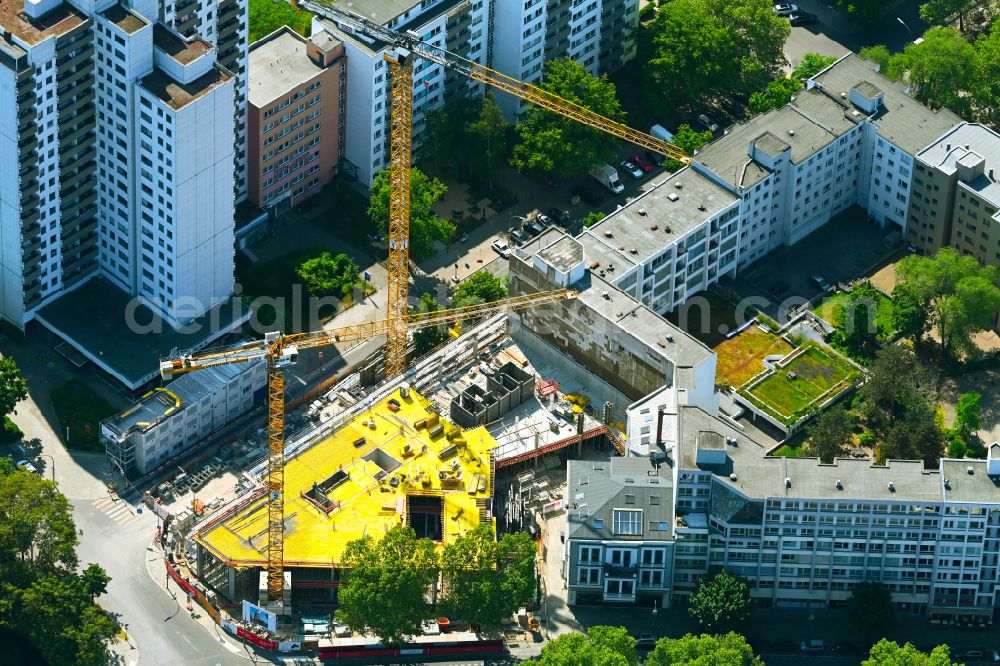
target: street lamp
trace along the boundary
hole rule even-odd
[[[905,23],[901,17],[896,17],[896,20],[905,28],[906,28],[909,34],[911,41],[913,40],[913,33],[909,26]]]
[[[55,462],[53,456],[49,454],[37,454],[41,457],[48,458],[51,462],[51,466],[50,470],[53,483],[56,483],[55,476]]]

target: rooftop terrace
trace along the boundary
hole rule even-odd
[[[197,38],[186,41],[158,22],[154,27],[154,45],[182,65],[188,64],[212,50],[213,46],[203,39]]]
[[[438,418],[431,402],[411,389],[405,398],[398,389],[336,432],[285,463],[285,559],[287,566],[336,567],[348,542],[369,534],[377,536],[403,522],[444,544],[480,524],[480,502],[491,497],[490,458],[495,442],[483,427],[464,431]],[[218,557],[232,565],[251,566],[267,562],[267,498],[261,497],[198,534],[195,539]]]
[[[79,26],[86,21],[87,17],[65,2],[36,21],[32,19],[23,12],[23,0],[0,0],[0,25],[4,32],[10,33],[18,40],[30,46],[36,44],[53,35],[60,36]]]
[[[160,70],[156,69],[150,74],[141,80],[142,86],[159,99],[175,110],[179,110],[201,97],[229,81],[232,77],[218,68],[214,68],[186,85],[178,82]]]
[[[140,16],[132,12],[120,4],[116,4],[104,12],[104,16],[127,34],[133,34],[148,24],[146,20]]]

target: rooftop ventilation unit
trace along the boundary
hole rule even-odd
[[[602,297],[606,299],[610,299],[610,295],[608,291],[607,290],[603,290],[602,293]]]
[[[729,477],[731,481],[736,482],[737,480],[737,474],[735,473],[731,473],[729,476]]]
[[[703,204],[699,204],[698,206],[698,210],[703,212],[707,210],[706,206]]]
[[[680,180],[676,181],[675,181],[674,185],[676,189],[681,189],[683,188],[683,184],[682,181],[678,181]]]
[[[630,254],[637,255],[638,253],[638,249],[636,248],[632,248],[629,250]]]
[[[679,198],[677,194],[675,193],[670,193],[667,198],[671,201],[677,201]]]
[[[974,473],[974,467],[970,465],[968,466],[967,467],[967,472],[969,475],[973,475]]]
[[[841,96],[842,99],[847,99],[848,97],[848,93],[846,92],[841,92],[840,96]]]
[[[843,485],[842,481],[838,479],[835,484],[837,490],[843,490]]]
[[[950,479],[946,478],[944,480],[944,487],[947,491],[951,489],[950,483]]]
[[[605,230],[604,234],[606,238],[611,238],[613,237],[613,233],[609,230]]]
[[[638,207],[637,212],[640,216],[646,216],[647,212],[645,208],[639,208]]]
[[[887,485],[889,491],[891,492],[895,492],[895,488],[894,483],[893,481],[889,481]]]
[[[792,481],[791,481],[790,477],[786,477],[784,481],[786,489],[787,488],[791,488]]]
[[[658,229],[658,225],[654,224],[650,226],[650,230],[653,231],[659,230]]]
[[[729,437],[726,439],[726,443],[731,446],[738,446],[738,440],[734,437]]]
[[[788,135],[790,136],[794,136],[795,132],[794,133],[794,129],[789,129],[788,131]]]

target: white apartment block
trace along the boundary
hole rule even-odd
[[[521,80],[537,83],[541,79],[544,60],[569,56],[585,65],[593,73],[615,70],[635,55],[634,29],[638,21],[638,0],[617,1],[587,0],[411,0],[404,2],[385,0],[355,0],[351,4],[340,0],[332,6],[359,13],[392,29],[417,32],[427,42]],[[313,18],[312,31],[326,30],[345,44],[348,65],[345,155],[361,182],[369,185],[377,172],[388,167],[389,67],[383,58],[388,46],[322,19]],[[418,151],[425,135],[424,112],[443,105],[451,95],[483,95],[484,86],[447,71],[442,66],[418,60],[413,71],[413,148]],[[498,102],[510,118],[521,108],[510,96],[498,93]]]
[[[638,25],[639,0],[512,0],[495,2],[493,68],[505,74],[529,83],[537,83],[542,78],[545,61],[567,57],[581,64],[592,74],[615,71],[635,55],[635,31]],[[526,104],[509,95],[500,94],[498,100],[508,119],[513,120],[527,108]]]
[[[907,95],[901,86],[876,73],[874,65],[850,53],[815,76],[790,104],[729,128],[723,137],[703,148],[691,166],[740,198],[740,241],[738,267],[743,269],[780,245],[793,245],[851,205],[863,206],[876,223],[905,233],[914,155],[960,121],[948,111],[931,111]]]
[[[218,366],[183,376],[161,388],[153,389],[125,411],[101,423],[101,435],[110,461],[123,477],[142,475],[154,470],[264,401],[266,384],[266,363],[256,362],[246,365]]]
[[[176,326],[198,316],[233,293],[233,200],[240,190],[240,116],[234,118],[234,109],[244,107],[245,81],[225,66],[246,69],[246,1],[231,0],[199,6],[143,0],[116,2],[109,0],[27,0],[22,7],[8,2],[0,12],[0,155],[0,274],[0,316],[21,329],[36,316],[38,310],[100,274]]]

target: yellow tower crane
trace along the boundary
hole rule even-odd
[[[309,0],[291,0],[297,7],[332,21],[347,32],[359,32],[392,47],[384,56],[390,67],[391,104],[390,127],[390,198],[387,314],[393,323],[387,335],[385,362],[387,379],[404,372],[406,364],[409,272],[408,267],[412,109],[412,59],[419,57],[533,104],[680,162],[689,162],[690,158],[677,146],[596,113],[587,108],[531,84],[523,82],[425,42],[413,31],[401,32],[388,28],[359,15]]]
[[[263,339],[166,358],[160,362],[160,374],[165,379],[205,368],[264,360],[267,364],[268,403],[267,408],[268,448],[268,558],[267,577],[269,601],[281,604],[283,591],[284,475],[285,367],[296,362],[300,351],[343,342],[356,342],[391,333],[398,328],[400,322],[388,318],[334,329],[295,334],[267,333]],[[511,298],[495,302],[445,310],[418,313],[407,317],[402,334],[435,326],[452,324],[470,318],[478,318],[514,309],[537,307],[577,296],[574,290],[563,289]]]

